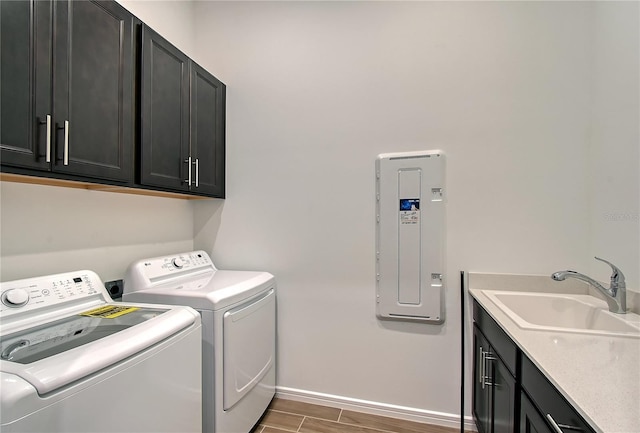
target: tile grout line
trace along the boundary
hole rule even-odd
[[[296,432],[300,432],[300,429],[304,423],[305,419],[307,418],[306,415],[303,415],[303,417],[296,431]]]

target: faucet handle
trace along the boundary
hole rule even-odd
[[[619,287],[625,287],[625,279],[624,275],[620,269],[608,261],[598,257],[594,257],[595,259],[603,262],[607,264],[612,268],[611,283]]]

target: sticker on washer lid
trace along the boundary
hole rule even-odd
[[[120,306],[108,305],[106,306],[97,308],[86,312],[80,313],[81,316],[95,317],[102,318],[111,319],[139,310],[139,307]]]

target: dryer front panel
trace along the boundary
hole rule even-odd
[[[258,384],[275,363],[276,314],[275,291],[273,288],[268,291],[224,313],[223,324],[223,345],[224,357],[223,361],[224,411],[229,410]]]

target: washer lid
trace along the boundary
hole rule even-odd
[[[199,321],[199,315],[194,310],[184,307],[173,307],[143,308],[133,305],[103,304],[96,308],[0,337],[0,369],[5,372],[12,373],[31,383],[41,395],[78,380],[136,354],[168,338]]]
[[[130,301],[159,303],[177,305],[185,305],[202,310],[219,310],[247,299],[267,289],[275,286],[275,277],[267,272],[216,270],[195,276],[189,276],[146,288],[138,288],[132,293],[123,295],[123,299]]]

